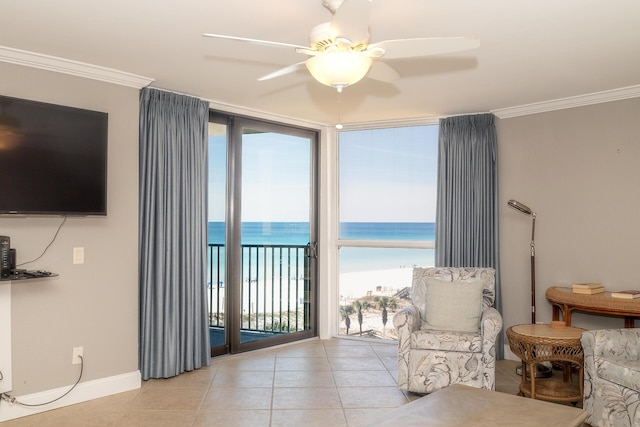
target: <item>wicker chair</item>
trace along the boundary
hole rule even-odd
[[[497,338],[502,326],[502,317],[493,306],[495,297],[495,270],[491,268],[415,268],[413,272],[412,295],[413,304],[398,312],[393,321],[398,333],[399,348],[398,353],[398,388],[416,393],[429,393],[452,384],[462,384],[490,390],[495,390],[495,347]],[[432,313],[443,310],[454,316],[440,321]],[[478,303],[475,324],[471,317],[465,316],[467,309],[474,308]],[[479,292],[477,299],[465,299],[473,292]],[[467,321],[463,326],[458,324],[458,320]],[[449,289],[439,294],[437,289]]]

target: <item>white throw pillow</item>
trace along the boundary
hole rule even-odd
[[[452,282],[444,281],[434,278],[426,278],[425,307],[425,318],[424,329],[477,333],[479,329],[482,310],[483,284],[481,280],[475,280],[463,282]]]

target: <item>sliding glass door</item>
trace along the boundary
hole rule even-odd
[[[234,353],[315,336],[316,240],[316,160],[317,132],[247,119],[213,115],[210,142],[209,235],[210,269],[210,318],[213,354]]]

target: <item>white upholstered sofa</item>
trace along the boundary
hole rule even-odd
[[[502,317],[493,306],[495,298],[495,270],[491,268],[475,268],[417,268],[413,269],[412,296],[413,304],[398,312],[394,317],[393,323],[398,332],[399,347],[398,352],[398,388],[416,393],[429,393],[452,384],[462,384],[495,391],[495,351],[496,341],[502,327]]]
[[[583,408],[588,414],[586,422],[593,426],[635,427],[640,426],[640,328],[626,329],[592,330],[583,332],[581,340],[584,352],[584,395]]]

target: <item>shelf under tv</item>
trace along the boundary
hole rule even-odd
[[[29,270],[15,269],[17,270],[12,270],[9,276],[0,279],[2,281],[8,281],[27,280],[57,277],[58,274],[43,270]]]

